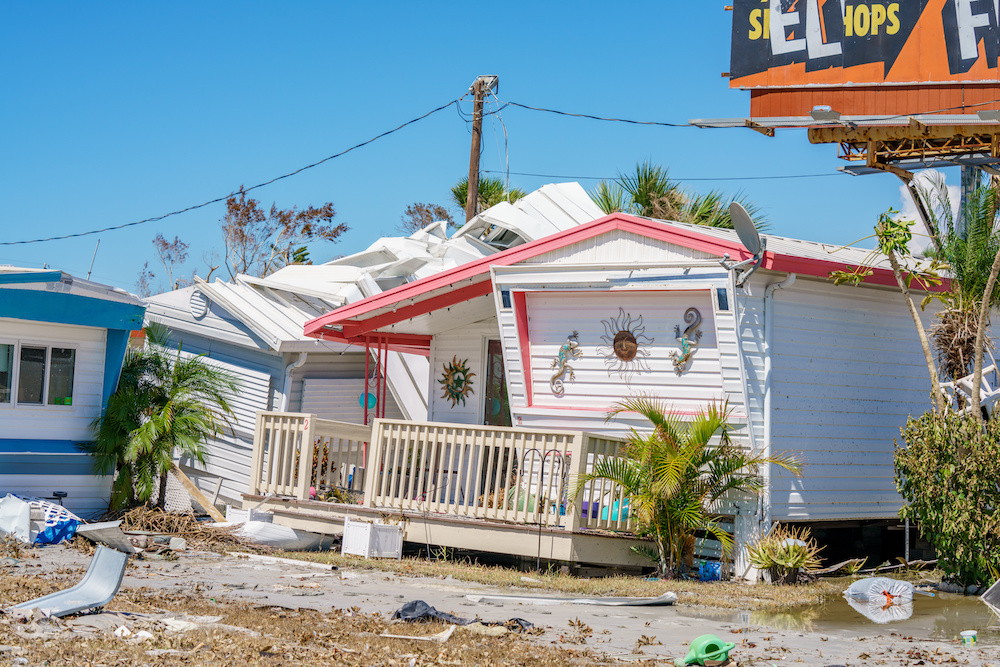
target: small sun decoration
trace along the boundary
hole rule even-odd
[[[607,320],[602,320],[606,334],[601,336],[604,346],[598,348],[598,353],[603,355],[610,374],[616,372],[628,382],[634,373],[651,370],[645,360],[650,353],[647,347],[655,341],[644,335],[645,328],[641,316],[633,318],[620,307],[618,316]]]
[[[458,361],[456,355],[451,363],[443,364],[444,370],[442,378],[437,381],[443,386],[442,398],[449,399],[453,408],[459,403],[465,405],[466,397],[472,393],[473,389],[472,379],[476,375],[470,371],[467,360]]]

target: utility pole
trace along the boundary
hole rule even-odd
[[[498,89],[498,76],[492,75],[484,75],[477,78],[469,89],[474,95],[474,101],[472,137],[466,208],[466,223],[476,215],[478,199],[479,173],[479,166],[484,98],[487,93],[495,88]]]

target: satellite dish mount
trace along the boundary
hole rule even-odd
[[[766,239],[761,239],[750,216],[743,206],[737,202],[731,202],[729,210],[733,225],[742,243],[752,256],[745,260],[738,262],[732,262],[727,252],[719,262],[726,269],[735,272],[736,276],[735,283],[737,287],[742,287],[753,273],[758,269],[762,261],[766,245]]]

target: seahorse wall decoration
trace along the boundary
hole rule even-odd
[[[683,319],[687,325],[682,334],[679,325],[675,325],[675,338],[680,344],[681,352],[674,351],[670,353],[675,371],[678,376],[682,375],[693,353],[694,349],[703,334],[698,328],[702,320],[700,313],[695,307],[689,307],[685,312]]]
[[[583,351],[579,347],[578,339],[579,333],[575,330],[573,333],[560,348],[558,355],[552,362],[551,368],[557,369],[550,379],[550,387],[553,393],[560,395],[564,392],[564,385],[562,377],[565,373],[569,373],[568,380],[575,380],[575,374],[573,368],[569,365],[569,361],[574,358],[578,358],[583,355]]]

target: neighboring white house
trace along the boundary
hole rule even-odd
[[[339,345],[374,336],[423,343],[430,357],[429,420],[467,424],[497,423],[497,387],[504,395],[499,406],[514,426],[620,434],[643,422],[627,419],[606,423],[605,414],[616,401],[642,392],[665,398],[680,414],[693,414],[711,401],[728,401],[738,440],[763,453],[794,452],[805,465],[801,478],[777,468],[767,471],[769,486],[762,503],[736,507],[737,531],[745,538],[774,520],[897,519],[901,501],[894,486],[893,445],[909,415],[920,415],[930,407],[930,382],[916,332],[890,271],[878,267],[861,287],[835,286],[827,274],[860,264],[869,252],[768,235],[760,267],[742,287],[721,260],[726,254],[735,261],[751,258],[734,231],[615,214],[344,306],[306,324],[306,334]],[[455,366],[475,374],[461,400],[452,400],[445,388],[456,381]],[[576,349],[567,361],[573,372],[558,375],[560,349],[567,344]],[[692,345],[690,357],[682,364],[683,340]],[[469,373],[457,373],[459,385]]]
[[[429,367],[425,350],[394,344],[378,353],[378,341],[370,340],[368,356],[364,339],[354,344],[332,343],[305,336],[304,323],[336,308],[457,267],[514,246],[589,222],[603,214],[577,183],[547,185],[512,204],[504,202],[483,212],[449,238],[445,222],[437,222],[407,237],[381,238],[361,252],[319,265],[292,265],[261,279],[240,275],[231,281],[197,282],[193,286],[148,298],[147,321],[163,323],[171,330],[173,341],[188,353],[201,354],[239,377],[243,390],[233,403],[236,419],[232,431],[209,443],[207,466],[182,458],[179,465],[210,498],[217,489],[222,500],[239,503],[249,484],[255,412],[273,410],[313,413],[325,418],[361,423],[375,415],[423,420],[428,414]],[[362,395],[370,394],[367,411]]]
[[[64,506],[84,518],[99,516],[107,510],[112,478],[93,474],[93,459],[81,451],[78,444],[93,441],[92,422],[98,417],[117,384],[130,333],[141,328],[144,309],[139,299],[121,290],[74,277],[60,271],[0,266],[0,496],[9,493],[27,497],[54,497],[55,492],[65,493]]]

